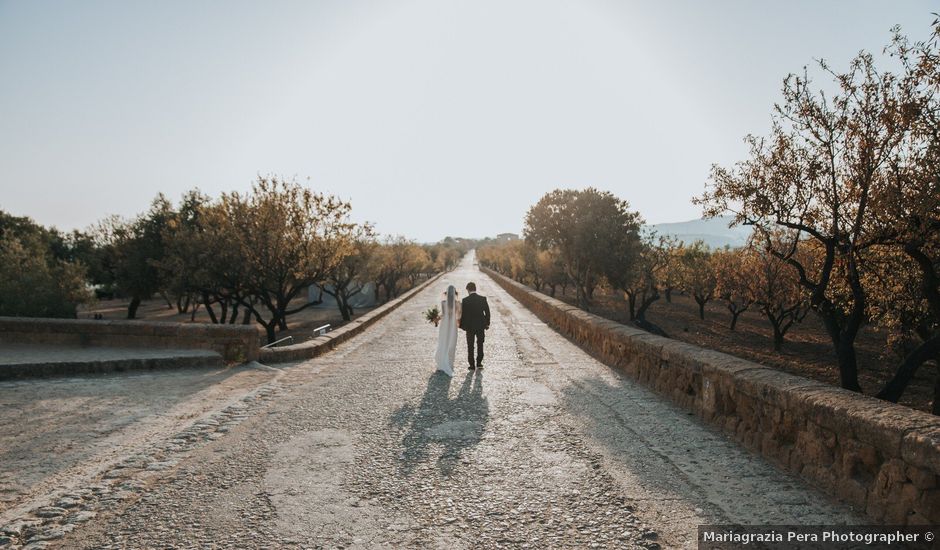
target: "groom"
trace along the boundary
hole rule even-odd
[[[491,315],[486,298],[476,293],[476,286],[474,282],[469,282],[466,287],[468,294],[462,301],[461,314],[459,325],[466,333],[468,349],[469,370],[482,369],[483,353],[483,346],[485,338],[485,332],[490,326]],[[474,361],[474,340],[476,340],[476,361]]]

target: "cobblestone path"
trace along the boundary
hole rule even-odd
[[[692,417],[596,361],[548,328],[475,268],[469,257],[459,268],[358,337],[325,356],[301,364],[282,366],[283,373],[262,391],[150,451],[129,459],[115,474],[74,494],[75,506],[51,513],[58,531],[47,537],[50,526],[20,525],[16,541],[70,548],[500,548],[679,548],[694,547],[695,527],[701,523],[828,523],[861,521],[852,512],[739,448]],[[461,289],[471,279],[489,299],[495,319],[487,335],[485,370],[471,374],[460,361],[453,379],[432,372],[436,331],[423,321],[423,311],[437,302],[448,282]]]

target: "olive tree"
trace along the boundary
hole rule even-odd
[[[641,220],[639,214],[629,209],[629,204],[610,193],[590,188],[583,190],[555,190],[545,195],[528,211],[525,221],[524,235],[526,240],[542,250],[555,250],[568,278],[575,287],[579,308],[588,309],[595,289],[609,264],[608,257],[612,251],[628,251],[635,245]],[[630,269],[625,255],[621,269]]]

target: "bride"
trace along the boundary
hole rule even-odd
[[[435,359],[438,370],[443,372],[449,376],[453,376],[453,369],[457,340],[458,321],[461,313],[461,304],[457,299],[457,294],[455,286],[451,285],[447,287],[446,298],[441,303],[441,319],[439,323],[439,331],[438,344]]]

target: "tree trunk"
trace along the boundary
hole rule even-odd
[[[784,331],[782,328],[782,318],[778,318],[773,311],[768,307],[764,307],[762,310],[772,327],[772,333],[773,349],[778,352],[781,351],[784,340]]]
[[[590,304],[589,303],[587,291],[582,284],[577,284],[577,298],[578,306],[585,311],[589,311]]]
[[[210,299],[208,293],[203,293],[203,303],[209,316],[212,323],[214,324],[218,324],[218,320],[214,311],[211,305]]]
[[[704,310],[706,302],[700,299],[699,297],[695,297],[695,299],[699,307],[699,314],[700,320],[704,320],[705,318],[705,314]]]
[[[854,346],[854,337],[846,343],[842,343],[837,347],[836,351],[840,372],[840,383],[843,388],[861,393],[862,390],[858,380],[857,358]]]
[[[668,335],[662,328],[655,324],[644,319],[638,319],[634,323],[634,325],[646,331],[656,335],[668,338]]]
[[[639,307],[637,310],[635,318],[637,322],[648,323],[645,317],[646,312],[651,305],[660,298],[658,291],[653,291],[652,293],[646,294],[641,298]]]
[[[220,323],[225,324],[228,319],[228,300],[226,299],[220,301]]]
[[[336,296],[335,296],[338,307],[344,321],[349,321],[351,318],[349,310],[352,309],[348,307],[347,300],[342,292],[337,292]]]
[[[237,300],[233,300],[231,312],[228,323],[231,324],[235,324],[238,318],[238,313],[239,303]]]
[[[940,373],[938,375],[935,382],[933,403],[931,412],[935,415],[940,415]],[[940,370],[940,361],[937,361],[938,370]]]
[[[849,326],[850,321],[840,322],[835,311],[828,311],[835,305],[816,309],[832,342],[836,356],[840,374],[840,384],[842,388],[858,392],[862,391],[858,379],[857,363],[854,345],[857,329],[852,331],[853,327]]]
[[[921,365],[927,361],[940,359],[940,334],[939,334],[921,344],[907,355],[892,378],[876,396],[881,399],[896,403],[900,398]],[[936,399],[933,407],[939,406]],[[940,387],[940,378],[938,378],[938,387]]]
[[[780,328],[780,322],[773,316],[768,314],[768,319],[770,320],[773,330],[773,349],[778,352],[782,350],[782,346],[784,342],[784,335]]]
[[[672,293],[672,287],[668,287],[664,289],[664,293],[665,301],[668,303],[672,303],[671,295]]]
[[[782,350],[782,346],[784,342],[784,336],[780,330],[776,326],[774,327],[773,342],[773,346],[775,351],[779,352]]]
[[[730,330],[735,331],[737,321],[743,310],[730,310],[732,315],[732,319],[730,325]]]
[[[267,344],[270,344],[276,341],[276,319],[272,317],[271,321],[265,321],[260,312],[255,307],[254,303],[250,305],[246,303],[247,312],[251,313],[259,324],[265,329]]]
[[[127,319],[136,319],[136,315],[139,307],[141,303],[141,298],[138,296],[134,296],[131,301],[128,307],[127,315]]]

